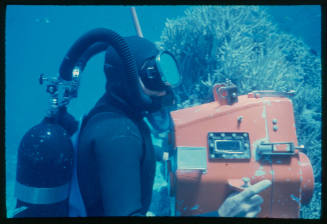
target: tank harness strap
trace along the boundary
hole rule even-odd
[[[17,198],[21,201],[32,204],[52,204],[60,202],[67,199],[69,194],[70,183],[67,183],[63,185],[55,187],[47,188],[43,188],[35,187],[24,185],[16,181],[15,193]]]

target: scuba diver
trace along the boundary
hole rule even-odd
[[[131,101],[137,100],[135,95],[128,94],[129,88],[125,80],[127,76],[126,71],[118,53],[110,46],[106,52],[104,70],[107,78],[106,91],[84,120],[81,126],[78,148],[78,181],[85,206],[88,216],[112,216],[145,215],[150,204],[155,171],[155,155],[151,140],[150,131],[143,119],[146,113],[154,112],[161,109],[164,98],[172,97],[171,87],[162,80],[161,74],[155,66],[155,61],[159,53],[154,44],[145,39],[134,36],[124,38],[135,60],[140,77],[136,79],[134,85],[139,85],[146,94],[151,97],[152,102],[146,111],[137,105],[131,105]]]

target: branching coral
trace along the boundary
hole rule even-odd
[[[315,180],[318,184],[311,203],[307,206],[303,206],[301,215],[305,218],[319,218],[315,215],[320,213],[319,185],[321,174],[321,65],[320,58],[312,52],[304,42],[279,30],[277,26],[273,24],[269,15],[263,8],[255,6],[207,6],[203,7],[192,7],[185,11],[185,16],[172,20],[167,20],[161,36],[160,46],[172,52],[178,60],[183,78],[183,84],[176,90],[178,107],[181,108],[211,101],[213,100],[211,90],[213,83],[222,82],[227,78],[237,85],[240,94],[245,94],[253,90],[273,90],[280,91],[297,90],[293,101],[299,144],[305,145],[306,152],[312,162],[314,169]]]

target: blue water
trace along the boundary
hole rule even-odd
[[[41,72],[57,77],[60,63],[70,46],[79,36],[93,28],[102,27],[114,30],[122,36],[135,35],[135,30],[133,25],[129,6],[7,6],[5,34],[6,41],[5,50],[5,69],[6,87],[5,91],[6,129],[5,139],[6,155],[6,196],[8,216],[15,205],[14,188],[17,149],[20,141],[27,130],[38,123],[44,117],[47,107],[47,95],[45,91],[45,87],[38,84],[38,79]],[[283,30],[301,39],[319,55],[321,50],[320,23],[321,15],[319,6],[264,6],[272,16],[273,21]],[[88,112],[104,91],[104,83],[103,66],[104,54],[100,54],[90,61],[83,75],[78,99],[72,101],[68,110],[77,118]],[[144,36],[153,42],[158,41],[167,18],[173,19],[184,15],[184,10],[190,6],[136,6]]]

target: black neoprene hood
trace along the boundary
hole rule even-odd
[[[124,67],[121,59],[116,51],[113,47],[109,47],[106,52],[104,70],[107,80],[106,90],[109,92],[113,92],[120,97],[124,99],[129,96],[127,96],[126,91],[129,87],[127,86],[126,77],[126,71]],[[123,37],[128,45],[128,46],[133,57],[135,58],[138,74],[141,72],[141,68],[145,61],[151,58],[155,58],[159,52],[154,43],[144,38],[136,36]]]

